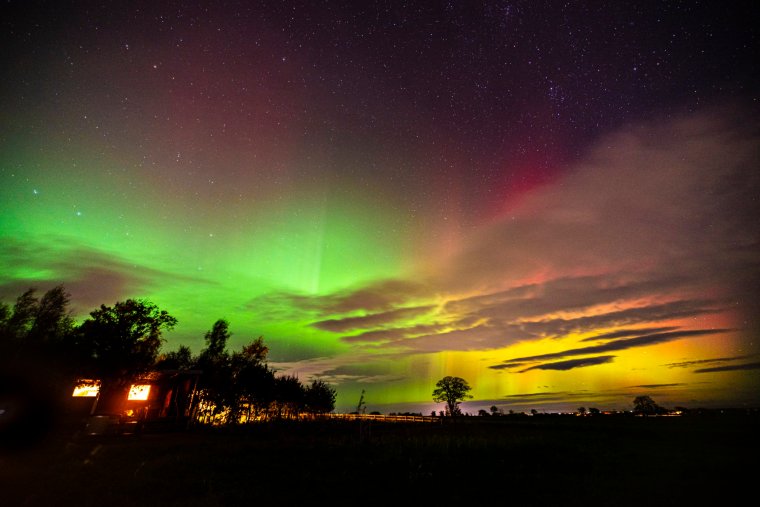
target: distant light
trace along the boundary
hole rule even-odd
[[[99,394],[100,383],[97,381],[88,381],[76,386],[73,391],[72,397],[95,397]]]
[[[129,392],[128,400],[147,400],[149,395],[151,386],[149,385],[132,385]]]

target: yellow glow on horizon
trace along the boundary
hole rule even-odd
[[[446,373],[461,376],[470,382],[476,399],[493,400],[509,400],[511,395],[536,395],[536,405],[547,402],[539,395],[545,392],[549,399],[571,397],[581,405],[596,404],[603,405],[628,403],[628,398],[643,391],[656,393],[666,400],[683,398],[685,391],[699,391],[705,398],[713,392],[709,376],[694,375],[694,367],[676,367],[677,363],[707,357],[730,357],[738,353],[732,348],[736,340],[737,331],[719,331],[715,334],[678,336],[642,346],[635,345],[636,330],[640,329],[641,335],[663,333],[670,330],[659,331],[651,328],[670,328],[674,331],[687,331],[691,329],[724,330],[733,328],[731,315],[714,313],[695,318],[691,317],[653,323],[624,326],[632,333],[618,338],[586,339],[621,330],[620,325],[566,334],[560,338],[550,337],[528,339],[508,344],[502,348],[490,350],[485,356],[482,351],[446,352],[439,357]],[[561,363],[597,358],[602,356],[611,356],[607,362],[575,366]],[[517,359],[511,368],[494,369],[490,366]],[[725,383],[731,380],[733,373],[720,373],[721,382]],[[615,343],[624,343],[633,339],[633,346],[616,348]],[[523,404],[531,404],[531,398],[526,398]],[[551,368],[552,363],[557,363],[557,369]],[[590,349],[586,354],[580,351]]]

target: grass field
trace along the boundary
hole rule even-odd
[[[415,424],[333,421],[267,424],[225,429],[215,428],[115,436],[93,436],[60,431],[34,447],[5,452],[0,458],[1,506],[205,506],[273,504],[468,505],[529,503],[548,505],[695,505],[738,503],[743,494],[756,497],[758,474],[758,417],[717,415],[657,418],[604,416],[586,417],[467,418],[448,424]]]

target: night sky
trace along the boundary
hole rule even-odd
[[[186,343],[197,354],[203,346],[203,335],[219,317],[230,320],[232,350],[262,335],[278,372],[326,380],[338,390],[338,410],[354,410],[363,389],[368,410],[425,412],[444,408],[430,401],[435,382],[445,374],[467,378],[475,396],[463,409],[565,410],[579,407],[630,408],[634,397],[645,393],[664,406],[713,407],[760,406],[760,149],[758,125],[758,9],[731,2],[190,2],[10,1],[0,6],[0,298],[9,303],[30,286],[42,291],[63,282],[79,321],[100,304],[145,297],[178,318],[179,325],[166,335],[165,351]]]

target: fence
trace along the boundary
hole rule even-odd
[[[415,415],[393,415],[371,414],[361,414],[349,413],[345,414],[337,413],[329,413],[315,416],[310,414],[302,414],[301,418],[324,418],[344,420],[370,420],[388,422],[406,422],[429,423],[442,423],[442,418],[438,417]]]

